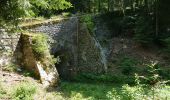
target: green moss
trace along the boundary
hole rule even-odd
[[[33,52],[37,59],[40,60],[46,56],[46,52],[48,52],[48,48],[47,39],[48,39],[46,35],[42,34],[35,34],[37,35],[33,35],[32,40],[32,46]]]

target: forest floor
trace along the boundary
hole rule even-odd
[[[91,100],[95,99],[96,100],[100,99],[103,100],[107,100],[107,99],[106,95],[108,91],[112,91],[110,90],[114,87],[113,85],[105,84],[97,84],[83,83],[65,82],[61,82],[60,86],[57,88],[49,89],[47,90],[43,88],[42,84],[38,83],[40,82],[28,76],[27,77],[13,72],[0,71],[0,100],[26,100],[24,99],[21,99],[23,95],[23,98],[27,96],[27,95],[30,96],[29,92],[27,91],[30,91],[35,88],[36,90],[32,99],[35,100]],[[27,99],[30,100],[30,98],[27,98]],[[21,94],[16,94],[19,93]],[[26,93],[28,94],[23,94]],[[30,88],[27,88],[28,87]]]
[[[39,81],[29,76],[24,74],[20,74],[13,72],[9,72],[0,70],[0,100],[170,100],[170,86],[166,86],[163,88],[159,88],[155,89],[154,94],[151,88],[145,88],[138,86],[130,86],[126,84],[118,83],[117,84],[110,82],[111,83],[94,82],[90,83],[84,82],[73,82],[61,81],[61,82],[57,88],[49,89],[45,89]],[[124,38],[119,38],[117,37],[112,39],[111,50],[109,59],[112,63],[108,65],[112,67],[109,70],[112,72],[116,72],[115,67],[119,66],[134,65],[132,60],[140,60],[138,61],[145,60],[141,62],[150,61],[155,61],[157,60],[164,63],[165,59],[164,60],[159,50],[159,48],[155,47],[148,47],[151,49],[146,49],[139,47],[141,46],[136,45],[136,43],[130,39]],[[120,57],[126,57],[124,56],[129,56],[128,60],[126,59],[121,60],[122,58]],[[35,24],[41,24],[38,20]],[[131,59],[131,57],[133,58],[135,59]],[[126,65],[122,65],[122,63],[124,64]]]
[[[36,80],[30,77],[26,77],[22,75],[20,75],[16,73],[12,73],[1,71],[0,72],[0,80],[1,78],[0,85],[0,100],[151,100],[153,96],[151,90],[149,89],[145,90],[145,92],[142,92],[141,88],[140,88],[136,86],[130,86],[126,84],[114,84],[108,83],[110,84],[98,83],[85,83],[65,82],[61,82],[61,83],[58,88],[48,89],[44,89],[42,85]],[[166,87],[159,89],[155,89],[155,100],[169,100],[170,94],[170,87],[166,85]]]

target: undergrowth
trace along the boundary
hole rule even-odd
[[[16,65],[17,64],[11,63],[3,67],[2,68],[3,71],[14,72],[16,72],[18,70],[16,69],[20,67]]]
[[[1,83],[0,84],[0,98],[2,98],[7,94],[3,87]],[[0,79],[0,81],[1,81],[1,80]]]
[[[91,35],[95,35],[93,33],[95,32],[93,31],[95,26],[94,21],[91,15],[85,15],[80,18],[80,22],[82,22],[86,24],[89,31]]]
[[[33,84],[27,83],[20,83],[12,93],[12,98],[14,98],[16,100],[33,100],[33,97],[36,92],[36,88]]]

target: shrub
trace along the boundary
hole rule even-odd
[[[95,26],[93,19],[91,15],[85,15],[81,17],[80,20],[82,22],[86,23],[88,29],[91,34],[93,34],[95,32],[93,31]]]
[[[16,100],[33,100],[33,96],[36,92],[36,88],[33,84],[27,83],[20,83],[22,84],[18,85],[16,89],[15,90],[14,92],[13,90],[13,98]]]
[[[110,100],[120,100],[121,98],[117,91],[113,88],[113,89],[106,94],[107,98]]]
[[[110,91],[107,92],[107,94],[108,100],[169,100],[170,98],[169,98],[170,96],[169,95],[170,91],[169,90],[170,88],[167,86],[163,88],[156,88],[155,90],[155,94],[154,92],[155,97],[153,99],[153,93],[150,88],[146,87],[136,86],[123,85],[120,89],[119,87],[119,90],[117,90],[114,88]]]
[[[169,96],[165,95],[163,97],[160,95],[158,95],[166,89],[166,83],[170,81],[163,81],[160,76],[159,73],[159,69],[160,71],[158,64],[158,62],[152,62],[152,63],[147,65],[148,69],[148,71],[147,69],[148,74],[144,76],[138,76],[136,73],[136,77],[135,75],[137,84],[139,87],[147,86],[148,90],[149,88],[148,92],[150,93],[150,99],[156,100],[158,99],[162,99],[160,100],[164,99],[167,100],[167,97]],[[140,84],[143,83],[145,84]]]
[[[94,82],[109,83],[121,83],[134,84],[134,80],[133,77],[121,75],[117,75],[107,74],[101,74],[87,73],[82,73],[80,74],[75,77],[74,78],[73,80],[80,82]]]
[[[46,54],[47,50],[48,51],[47,36],[42,34],[37,34],[33,36],[32,41],[32,46],[34,54],[38,60],[41,60],[41,58],[44,58]]]
[[[58,57],[54,58],[54,56],[52,55],[50,55],[48,40],[48,36],[43,34],[44,33],[37,33],[36,35],[34,34],[32,38],[32,46],[33,52],[35,56],[36,59],[46,65],[50,65],[53,64],[58,63],[60,62],[60,58]]]
[[[122,72],[124,75],[128,75],[133,74],[134,71],[136,70],[135,65],[138,63],[135,59],[127,57],[123,57],[120,61],[120,64],[119,65],[122,70]]]
[[[158,62],[153,62],[150,64],[145,65],[147,66],[147,74],[146,72],[145,76],[138,76],[138,74],[135,74],[136,79],[138,80],[138,84],[141,82],[151,86],[160,85],[159,83],[162,83],[161,80],[162,82],[161,77],[159,74],[159,71],[160,69],[157,63]]]

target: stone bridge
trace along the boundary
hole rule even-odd
[[[66,79],[70,79],[80,73],[102,73],[106,72],[107,69],[104,62],[103,61],[103,57],[101,51],[101,47],[94,37],[89,33],[87,28],[85,24],[79,22],[79,19],[76,17],[71,17],[67,19],[64,20],[59,23],[43,24],[27,30],[34,32],[36,35],[36,32],[42,32],[42,34],[45,34],[49,36],[49,40],[51,55],[52,53],[55,57],[59,56],[61,60],[60,64],[56,64],[56,67],[61,77]],[[24,44],[19,42],[20,34],[9,35],[5,33],[6,34],[3,33],[1,37],[0,45],[0,49],[1,53],[0,62],[1,66],[4,66],[12,60],[12,56],[14,56],[14,62],[22,62],[19,58],[21,58],[21,54],[20,50],[16,50],[17,47],[24,47],[24,45],[27,47],[27,45]],[[10,55],[6,55],[6,51],[8,51]],[[8,61],[4,61],[8,59],[6,58],[10,59]],[[25,56],[27,57],[27,53]]]

